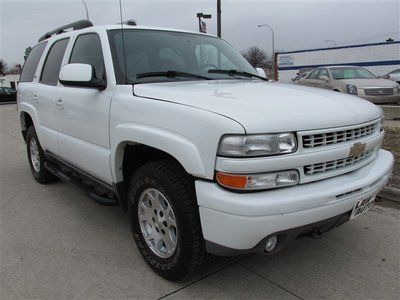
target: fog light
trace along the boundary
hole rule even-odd
[[[277,244],[277,236],[274,236],[270,237],[267,241],[265,245],[265,251],[268,252],[272,252],[275,248]]]

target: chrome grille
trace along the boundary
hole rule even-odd
[[[367,150],[357,156],[350,156],[343,158],[335,160],[319,163],[304,166],[304,171],[305,175],[311,175],[323,173],[340,169],[347,167],[352,166],[366,160],[372,156],[374,148]]]
[[[302,138],[303,148],[312,148],[329,145],[352,141],[365,137],[369,136],[375,133],[377,127],[377,123],[372,124],[356,128],[339,131],[328,132],[324,133],[316,134],[304,135]]]
[[[393,95],[394,93],[394,89],[392,88],[365,88],[364,91],[365,95],[372,96],[384,96]]]

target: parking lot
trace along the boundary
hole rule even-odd
[[[310,239],[298,240],[275,256],[253,255],[235,258],[213,257],[204,271],[195,278],[175,283],[168,282],[155,274],[143,261],[135,245],[129,229],[127,214],[118,207],[107,207],[96,204],[75,187],[61,182],[44,186],[36,183],[30,173],[24,144],[22,139],[15,105],[0,105],[0,299],[49,298],[77,298],[81,299],[98,298],[140,298],[145,299],[168,298],[212,298],[217,299],[240,298],[244,299],[291,298],[311,299],[320,298],[400,299],[400,222],[399,205],[391,202],[378,202],[372,211],[316,240]]]

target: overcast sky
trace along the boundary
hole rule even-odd
[[[351,1],[339,0],[281,0],[277,1],[261,0],[256,1],[240,0],[222,0],[222,36],[240,51],[252,46],[257,46],[271,53],[271,34],[267,28],[257,28],[257,24],[269,24],[275,30],[275,49],[286,51],[330,46],[332,43],[324,40],[334,40],[340,45],[385,41],[389,37],[400,41],[400,0],[355,0]],[[24,48],[34,45],[42,34],[59,26],[85,17],[85,11],[81,0],[0,0],[0,56],[10,65],[15,62],[23,63]],[[198,27],[196,12],[212,13],[213,18],[207,21],[208,32],[216,35],[216,0],[122,0],[123,19],[136,19],[140,25],[161,26],[186,29],[197,31]],[[118,0],[86,0],[91,20],[96,25],[117,23],[120,19]]]

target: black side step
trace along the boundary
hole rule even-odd
[[[52,155],[46,153],[48,160],[44,163],[45,168],[59,178],[64,182],[69,182],[75,184],[85,192],[85,194],[96,202],[102,205],[109,206],[118,206],[119,202],[117,199],[116,194],[114,189],[106,184],[99,181],[72,166],[64,163],[59,160]]]

